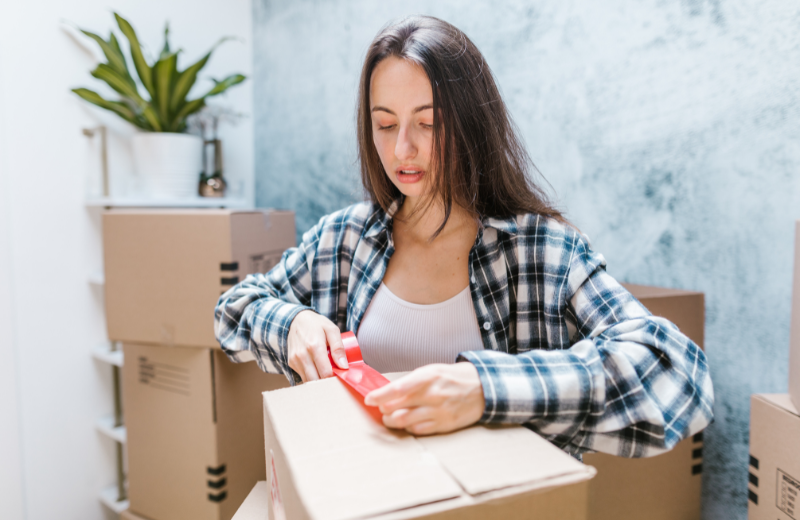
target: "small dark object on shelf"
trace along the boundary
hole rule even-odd
[[[225,197],[226,182],[222,176],[216,173],[208,177],[206,174],[201,174],[201,179],[199,185],[199,195],[202,197]]]
[[[227,184],[223,177],[223,170],[222,149],[221,140],[216,138],[211,140],[205,140],[203,158],[204,170],[201,174],[198,190],[198,194],[202,197],[224,197]],[[208,146],[212,147],[213,159],[214,167],[213,172],[210,176],[206,173],[209,170],[207,166],[209,157],[207,151]]]

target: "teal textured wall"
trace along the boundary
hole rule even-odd
[[[256,168],[258,205],[296,209],[300,231],[309,228],[321,216],[362,198],[355,158],[354,123],[355,90],[364,53],[373,36],[389,20],[416,13],[437,15],[463,29],[485,54],[537,166],[553,186],[561,206],[607,258],[610,273],[624,281],[705,291],[707,306],[706,345],[717,393],[716,422],[707,430],[704,466],[704,518],[746,519],[746,471],[750,393],[786,391],[794,219],[800,218],[800,5],[782,0],[697,1],[554,0],[501,2],[440,0],[435,2],[264,0],[254,2]]]

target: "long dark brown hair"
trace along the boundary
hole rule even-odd
[[[389,57],[397,57],[419,65],[429,77],[433,93],[434,121],[431,166],[430,190],[423,208],[436,201],[443,202],[445,217],[434,237],[445,227],[454,203],[466,209],[478,220],[485,217],[507,217],[521,213],[536,213],[566,222],[562,213],[553,206],[544,190],[531,179],[535,176],[541,177],[518,136],[516,128],[501,97],[492,73],[482,54],[464,33],[447,22],[428,16],[413,16],[387,26],[379,32],[369,47],[360,78],[357,117],[357,138],[363,186],[370,198],[385,210],[402,194],[387,177],[373,141],[369,93],[372,74],[378,63]]]

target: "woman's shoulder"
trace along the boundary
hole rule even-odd
[[[505,231],[511,235],[526,240],[542,240],[552,244],[573,245],[584,244],[589,247],[590,242],[587,236],[580,231],[577,227],[565,219],[561,219],[536,213],[520,213],[511,217],[500,219],[494,218],[487,221],[488,225],[497,228],[501,231]]]
[[[380,206],[369,201],[363,201],[351,205],[322,217],[318,222],[308,233],[319,238],[332,234],[339,235],[343,234],[360,235],[374,223],[381,220],[384,213]]]

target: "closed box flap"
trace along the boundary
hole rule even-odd
[[[589,468],[528,429],[515,426],[477,426],[445,435],[416,438],[430,452],[467,493],[475,495],[509,487],[525,485],[529,489],[546,488],[554,478],[575,475],[577,481],[583,480]]]
[[[595,472],[533,433],[521,427],[498,428],[478,426],[452,434],[417,438],[404,432],[388,429],[359,402],[336,377],[264,394],[265,412],[290,468],[293,483],[311,518],[323,520],[365,518],[450,499],[462,499],[492,491],[524,485],[523,491],[567,484],[591,478]]]

